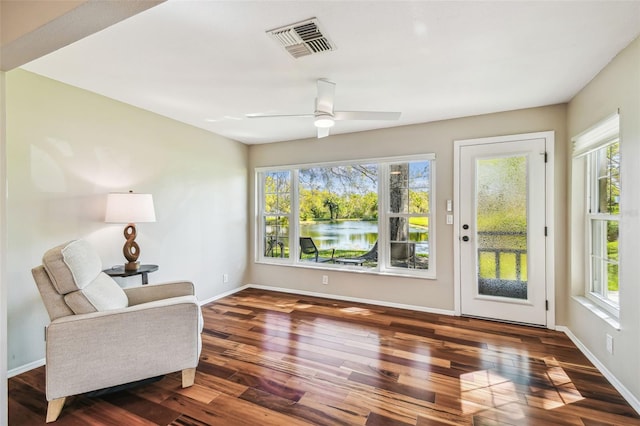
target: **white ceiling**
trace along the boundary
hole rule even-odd
[[[327,78],[337,83],[335,109],[402,111],[399,122],[371,121],[337,122],[331,134],[345,133],[566,102],[585,86],[614,56],[640,34],[640,1],[306,1],[244,1],[170,0],[23,66],[24,69],[172,118],[248,144],[252,144],[314,137],[316,132],[311,118],[246,119],[245,113],[313,113],[317,78]],[[338,50],[294,59],[264,31],[310,18],[315,16]]]

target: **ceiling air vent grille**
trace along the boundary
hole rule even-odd
[[[320,28],[318,20],[315,17],[308,20],[267,31],[268,34],[279,43],[295,58],[323,52],[335,50],[335,46],[323,33]]]

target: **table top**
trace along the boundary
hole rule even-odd
[[[140,266],[137,270],[125,270],[123,265],[115,266],[111,268],[104,270],[103,272],[110,276],[115,277],[125,277],[137,275],[157,271],[159,267],[159,265],[145,264]]]

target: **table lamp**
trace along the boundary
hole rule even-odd
[[[156,222],[152,194],[140,194],[130,191],[127,193],[109,193],[107,199],[105,222],[110,223],[126,223],[127,225],[124,229],[124,236],[126,240],[123,249],[124,256],[128,262],[124,266],[125,270],[134,271],[139,268],[138,258],[140,253],[139,245],[135,241],[137,233],[135,223],[148,222]]]

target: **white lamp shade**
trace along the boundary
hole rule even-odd
[[[105,221],[111,223],[130,223],[155,222],[156,220],[153,202],[152,194],[142,194],[129,192],[131,193],[112,193],[108,194]]]

